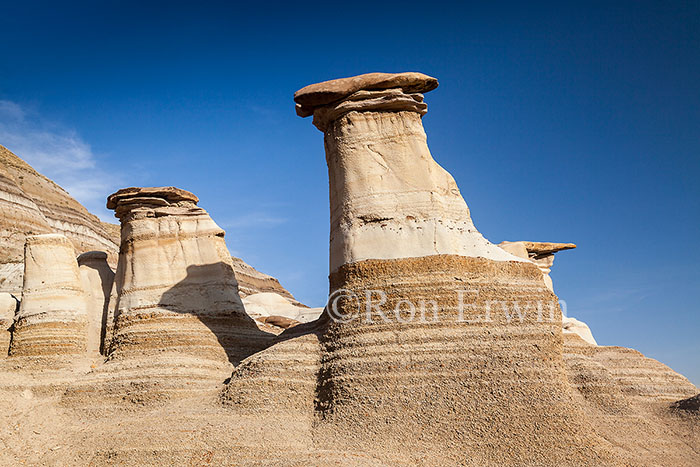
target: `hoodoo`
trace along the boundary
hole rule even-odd
[[[555,295],[547,288],[536,265],[488,242],[474,227],[468,209],[453,178],[430,155],[422,122],[426,109],[421,93],[435,88],[438,80],[419,73],[373,74],[310,85],[294,94],[299,115],[313,115],[315,125],[323,131],[330,182],[330,289],[347,295],[330,314],[330,321],[322,335],[323,351],[318,406],[323,420],[318,429],[318,439],[332,445],[347,444],[355,448],[391,452],[420,452],[424,456],[481,464],[504,463],[593,463],[610,457],[575,406],[566,378],[562,355],[561,315]],[[427,315],[420,312],[421,304],[427,304]]]
[[[116,280],[118,297],[114,315],[114,334],[111,340],[111,354],[116,358],[131,354],[141,355],[151,353],[174,352],[216,360],[237,361],[259,348],[262,335],[252,319],[246,315],[238,291],[231,258],[224,241],[224,232],[211,218],[205,210],[197,206],[198,198],[192,193],[172,187],[154,188],[125,188],[109,196],[107,205],[121,221],[121,248]]]
[[[10,352],[10,356],[38,356],[85,355],[87,343],[87,303],[72,243],[65,236],[58,234],[44,234],[27,237],[24,256],[24,274],[21,304],[14,328]]]
[[[329,173],[331,217],[330,256],[330,269],[333,273],[342,265],[368,259],[389,259],[430,256],[443,254],[486,258],[503,261],[516,259],[483,238],[473,225],[468,208],[452,176],[434,161],[429,151],[421,119],[428,110],[421,93],[437,88],[437,79],[419,73],[373,73],[351,78],[341,79],[308,86],[295,93],[299,115],[313,115],[314,123],[325,135],[325,146]]]

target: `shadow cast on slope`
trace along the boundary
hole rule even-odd
[[[173,313],[186,314],[195,317],[209,329],[225,352],[229,362],[236,366],[245,358],[266,348],[274,342],[275,335],[260,330],[253,319],[245,311],[238,292],[232,267],[224,262],[209,264],[187,266],[187,276],[162,294],[158,306]],[[194,340],[191,346],[206,346],[211,344]]]

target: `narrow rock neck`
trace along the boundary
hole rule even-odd
[[[426,135],[422,125],[421,111],[351,111],[330,122],[326,127],[325,136],[326,156],[329,170],[331,221],[330,254],[330,268],[331,274],[344,264],[369,259],[390,259],[427,256],[441,254],[457,254],[465,256],[478,256],[502,260],[513,260],[512,256],[485,240],[474,227],[467,207],[452,176],[434,161],[428,148]]]

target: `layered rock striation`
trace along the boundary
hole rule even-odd
[[[274,277],[259,271],[252,266],[248,264],[240,258],[232,257],[233,270],[238,284],[240,298],[244,299],[248,296],[261,293],[273,293],[281,297],[294,305],[304,307],[291,293],[280,284],[279,280]]]
[[[86,297],[82,284],[73,246],[65,236],[57,234],[45,234],[27,237],[24,258],[24,278],[21,303],[14,327],[10,352],[10,356],[44,356],[85,355],[87,346],[88,322]]]
[[[197,206],[198,198],[190,192],[172,187],[130,188],[120,190],[108,198],[108,206],[122,222],[120,255],[116,281],[117,301],[114,310],[113,335],[110,340],[110,358],[116,359],[147,354],[161,355],[165,351],[217,361],[237,361],[260,348],[264,336],[245,312],[239,296],[231,259],[224,241],[224,232],[211,218],[205,210]]]
[[[331,298],[319,335],[321,353],[316,403],[320,421],[315,429],[315,441],[324,448],[371,452],[378,456],[405,456],[416,462],[429,458],[447,462],[476,464],[562,462],[615,461],[576,407],[567,381],[562,356],[561,314],[554,294],[545,286],[540,270],[531,262],[513,255],[487,241],[474,227],[467,207],[453,178],[431,158],[421,120],[426,110],[421,93],[438,85],[434,78],[412,73],[393,76],[371,75],[312,85],[294,95],[300,115],[313,114],[315,125],[323,131],[329,172],[331,216],[330,259]]]
[[[22,286],[22,267],[24,243],[27,236],[40,234],[53,233],[63,234],[69,239],[77,252],[81,253],[92,250],[100,250],[108,253],[112,262],[116,261],[118,246],[112,238],[112,226],[101,222],[97,217],[90,213],[64,190],[53,182],[36,171],[28,164],[4,147],[0,145],[0,245],[0,290],[16,294],[20,293]]]

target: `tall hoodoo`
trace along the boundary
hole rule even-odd
[[[24,278],[20,308],[13,332],[10,356],[44,356],[85,354],[87,343],[87,301],[82,285],[73,245],[65,236],[58,234],[46,234],[26,237],[24,264]]]
[[[336,309],[321,336],[323,348],[317,406],[325,423],[318,424],[318,442],[346,443],[359,450],[384,450],[390,453],[414,451],[461,463],[488,464],[508,463],[536,464],[545,459],[553,463],[586,463],[610,458],[576,408],[565,376],[562,354],[561,313],[553,293],[545,287],[540,270],[528,259],[519,258],[488,242],[474,227],[468,209],[452,176],[432,159],[421,120],[427,109],[421,93],[437,88],[437,80],[419,73],[373,73],[308,86],[294,94],[299,116],[313,116],[315,125],[324,132],[330,187],[330,290],[343,292],[347,299],[336,302]]]
[[[230,256],[224,241],[224,232],[211,218],[205,210],[197,206],[198,198],[192,193],[172,187],[125,188],[109,196],[107,205],[121,221],[121,246],[116,281],[117,301],[114,312],[113,335],[110,339],[112,358],[152,353],[171,352],[223,361],[240,359],[259,344],[260,334],[256,325],[246,314],[239,296]]]
[[[296,93],[297,113],[302,116],[313,115],[314,123],[325,135],[325,144],[330,183],[331,229],[330,246],[330,270],[334,273],[341,265],[367,259],[392,259],[447,254],[503,260],[515,259],[483,238],[473,225],[468,208],[452,176],[435,162],[431,156],[421,118],[428,112],[421,93],[437,88],[437,79],[418,73],[371,73],[351,78],[341,79],[307,86]]]

